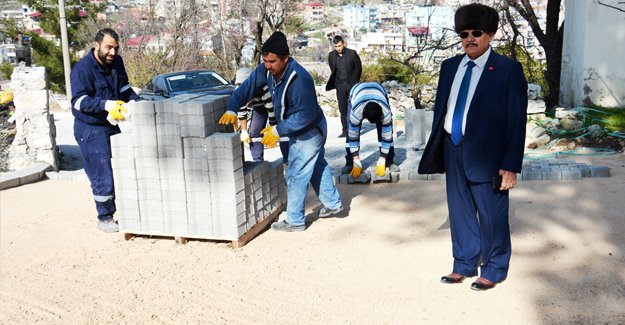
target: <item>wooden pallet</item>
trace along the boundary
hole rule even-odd
[[[233,248],[239,248],[245,245],[265,230],[271,223],[277,219],[281,212],[285,210],[286,206],[286,202],[279,206],[264,219],[253,226],[236,240],[230,241]],[[174,238],[176,244],[184,245],[190,240],[196,239],[197,240],[224,241],[224,240],[201,237],[196,237],[192,236],[188,237],[184,236],[175,236],[164,234],[145,233],[139,232],[124,232],[123,235],[126,241],[138,236],[146,236],[164,238]]]

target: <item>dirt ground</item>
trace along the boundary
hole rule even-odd
[[[0,191],[0,324],[59,323],[212,323],[245,324],[256,323],[451,324],[625,324],[625,154],[616,155],[575,158],[592,164],[610,166],[612,177],[566,182],[523,181],[511,193],[512,261],[508,279],[489,292],[470,291],[470,281],[455,285],[441,284],[438,278],[451,271],[452,264],[444,185],[442,181],[405,181],[395,184],[351,185],[338,187],[349,210],[342,218],[315,220],[312,216],[319,208],[319,202],[310,194],[307,212],[313,222],[304,233],[265,232],[241,249],[233,249],[226,243],[192,241],[185,245],[176,245],[172,239],[141,237],[125,242],[121,234],[104,234],[95,229],[94,209],[88,183],[45,181]]]

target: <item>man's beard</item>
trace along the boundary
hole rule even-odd
[[[108,66],[112,64],[113,60],[111,59],[112,60],[107,59],[107,55],[104,53],[100,51],[97,51],[97,54],[99,59],[104,66]]]

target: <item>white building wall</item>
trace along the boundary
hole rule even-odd
[[[370,25],[370,18],[371,12],[370,7],[350,4],[350,5],[343,6],[343,23],[347,28],[360,29],[369,29]]]
[[[625,12],[599,4],[597,0],[580,1],[576,0],[565,0],[565,19],[560,91],[560,103],[566,107],[597,105],[608,107],[618,107],[625,108],[625,65],[623,61],[625,53]],[[625,10],[625,5],[622,1],[612,0],[603,0],[607,4]]]

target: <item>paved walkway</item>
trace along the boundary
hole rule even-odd
[[[57,134],[56,143],[62,153],[60,168],[60,172],[49,171],[49,167],[45,164],[36,164],[26,169],[0,174],[0,189],[17,186],[38,180],[45,175],[50,179],[72,181],[86,181],[87,179],[83,169],[79,150],[73,135],[73,117],[71,112],[55,112],[54,115]],[[525,159],[523,172],[518,179],[525,180],[544,180],[548,181],[571,180],[579,180],[583,177],[610,177],[609,167],[588,165],[569,159],[539,158],[539,159]],[[418,175],[417,170],[422,153],[423,146],[406,140],[402,129],[395,133],[395,164],[401,168],[399,180],[441,180],[445,178],[443,174],[428,175]],[[338,182],[345,182],[340,177],[340,170],[345,164],[345,138],[337,138],[341,130],[341,125],[338,117],[328,117],[328,138],[326,144],[326,158]],[[361,137],[361,157],[364,167],[374,166],[379,156],[378,151],[377,133],[374,125],[364,122]],[[272,161],[282,158],[279,148],[265,150],[265,160]],[[250,161],[251,157],[248,146],[245,146],[246,161]]]

